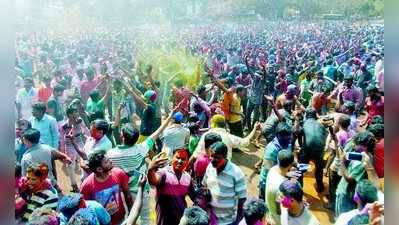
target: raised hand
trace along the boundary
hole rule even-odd
[[[147,176],[143,174],[140,175],[138,186],[139,184],[140,187],[144,187],[147,181]]]
[[[268,95],[264,95],[264,96],[268,102],[273,104],[274,103],[274,99],[273,96]]]
[[[148,169],[149,170],[155,170],[159,168],[164,167],[168,162],[168,158],[166,152],[162,152],[154,156],[154,157],[149,164]]]

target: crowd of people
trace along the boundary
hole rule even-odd
[[[384,134],[384,25],[364,23],[320,22],[315,23],[291,22],[266,22],[241,25],[208,26],[177,29],[164,34],[144,36],[132,28],[121,31],[101,29],[83,31],[22,33],[17,35],[15,67],[16,76],[15,199],[15,216],[17,224],[58,225],[96,224],[219,225],[281,225],[314,225],[322,223],[311,211],[305,197],[304,176],[315,176],[314,189],[326,198],[324,207],[330,211],[337,225],[362,224],[383,224]],[[171,54],[182,49],[188,56],[198,58],[198,66],[190,77],[165,72],[161,61],[147,58],[142,48],[162,49]],[[249,194],[247,177],[238,163],[233,162],[233,154],[245,154],[246,148],[254,148],[260,151],[260,159],[252,169],[259,174],[257,195]],[[57,166],[60,170],[68,180],[62,181]],[[62,187],[61,183],[69,184],[69,188]],[[150,218],[155,211],[156,221]],[[153,33],[150,29],[142,33]]]

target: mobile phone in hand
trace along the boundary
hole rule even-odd
[[[346,158],[349,160],[354,160],[361,161],[363,159],[363,155],[361,153],[355,152],[350,152],[346,154]]]
[[[303,173],[307,172],[310,168],[310,165],[308,164],[298,164],[297,167],[300,172]]]

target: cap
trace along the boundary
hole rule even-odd
[[[180,112],[176,112],[173,116],[174,120],[177,122],[182,122],[182,121],[184,117],[182,113]]]
[[[297,85],[292,84],[290,85],[288,85],[287,90],[289,92],[295,92],[297,87],[295,86]]]
[[[155,101],[156,97],[157,96],[155,91],[151,90],[147,90],[144,94],[144,97],[147,101],[150,100],[153,102]]]

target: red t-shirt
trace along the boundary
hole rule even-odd
[[[374,156],[374,166],[377,174],[379,178],[383,178],[384,176],[384,138],[381,139],[381,140],[377,142],[375,149]]]
[[[94,173],[90,174],[83,182],[81,186],[81,192],[85,200],[94,200],[100,203],[107,211],[111,216],[111,221],[112,225],[116,225],[121,223],[124,218],[125,211],[121,195],[123,189],[128,189],[128,185],[129,177],[124,171],[119,168],[114,168],[110,171],[110,175],[106,181],[102,182],[97,181],[94,176]]]
[[[85,104],[89,98],[90,92],[94,90],[97,85],[100,81],[98,78],[94,78],[93,80],[89,81],[87,80],[82,82],[80,89],[81,98]]]
[[[39,101],[44,102],[46,103],[51,95],[52,95],[53,89],[50,87],[41,87],[38,91],[38,97]]]
[[[370,101],[372,100],[368,97],[366,98],[366,102],[365,107],[367,111],[368,115],[368,119],[367,120],[368,124],[370,124],[372,120],[373,117],[378,115],[383,116],[384,114],[384,96],[382,96],[380,100],[381,101],[374,102],[376,101]]]
[[[184,114],[186,116],[190,115],[189,114],[189,107],[191,95],[191,91],[189,89],[185,88],[180,88],[182,89],[175,89],[173,93],[175,98],[174,105],[175,106],[181,102],[182,102],[179,109],[177,110]]]

